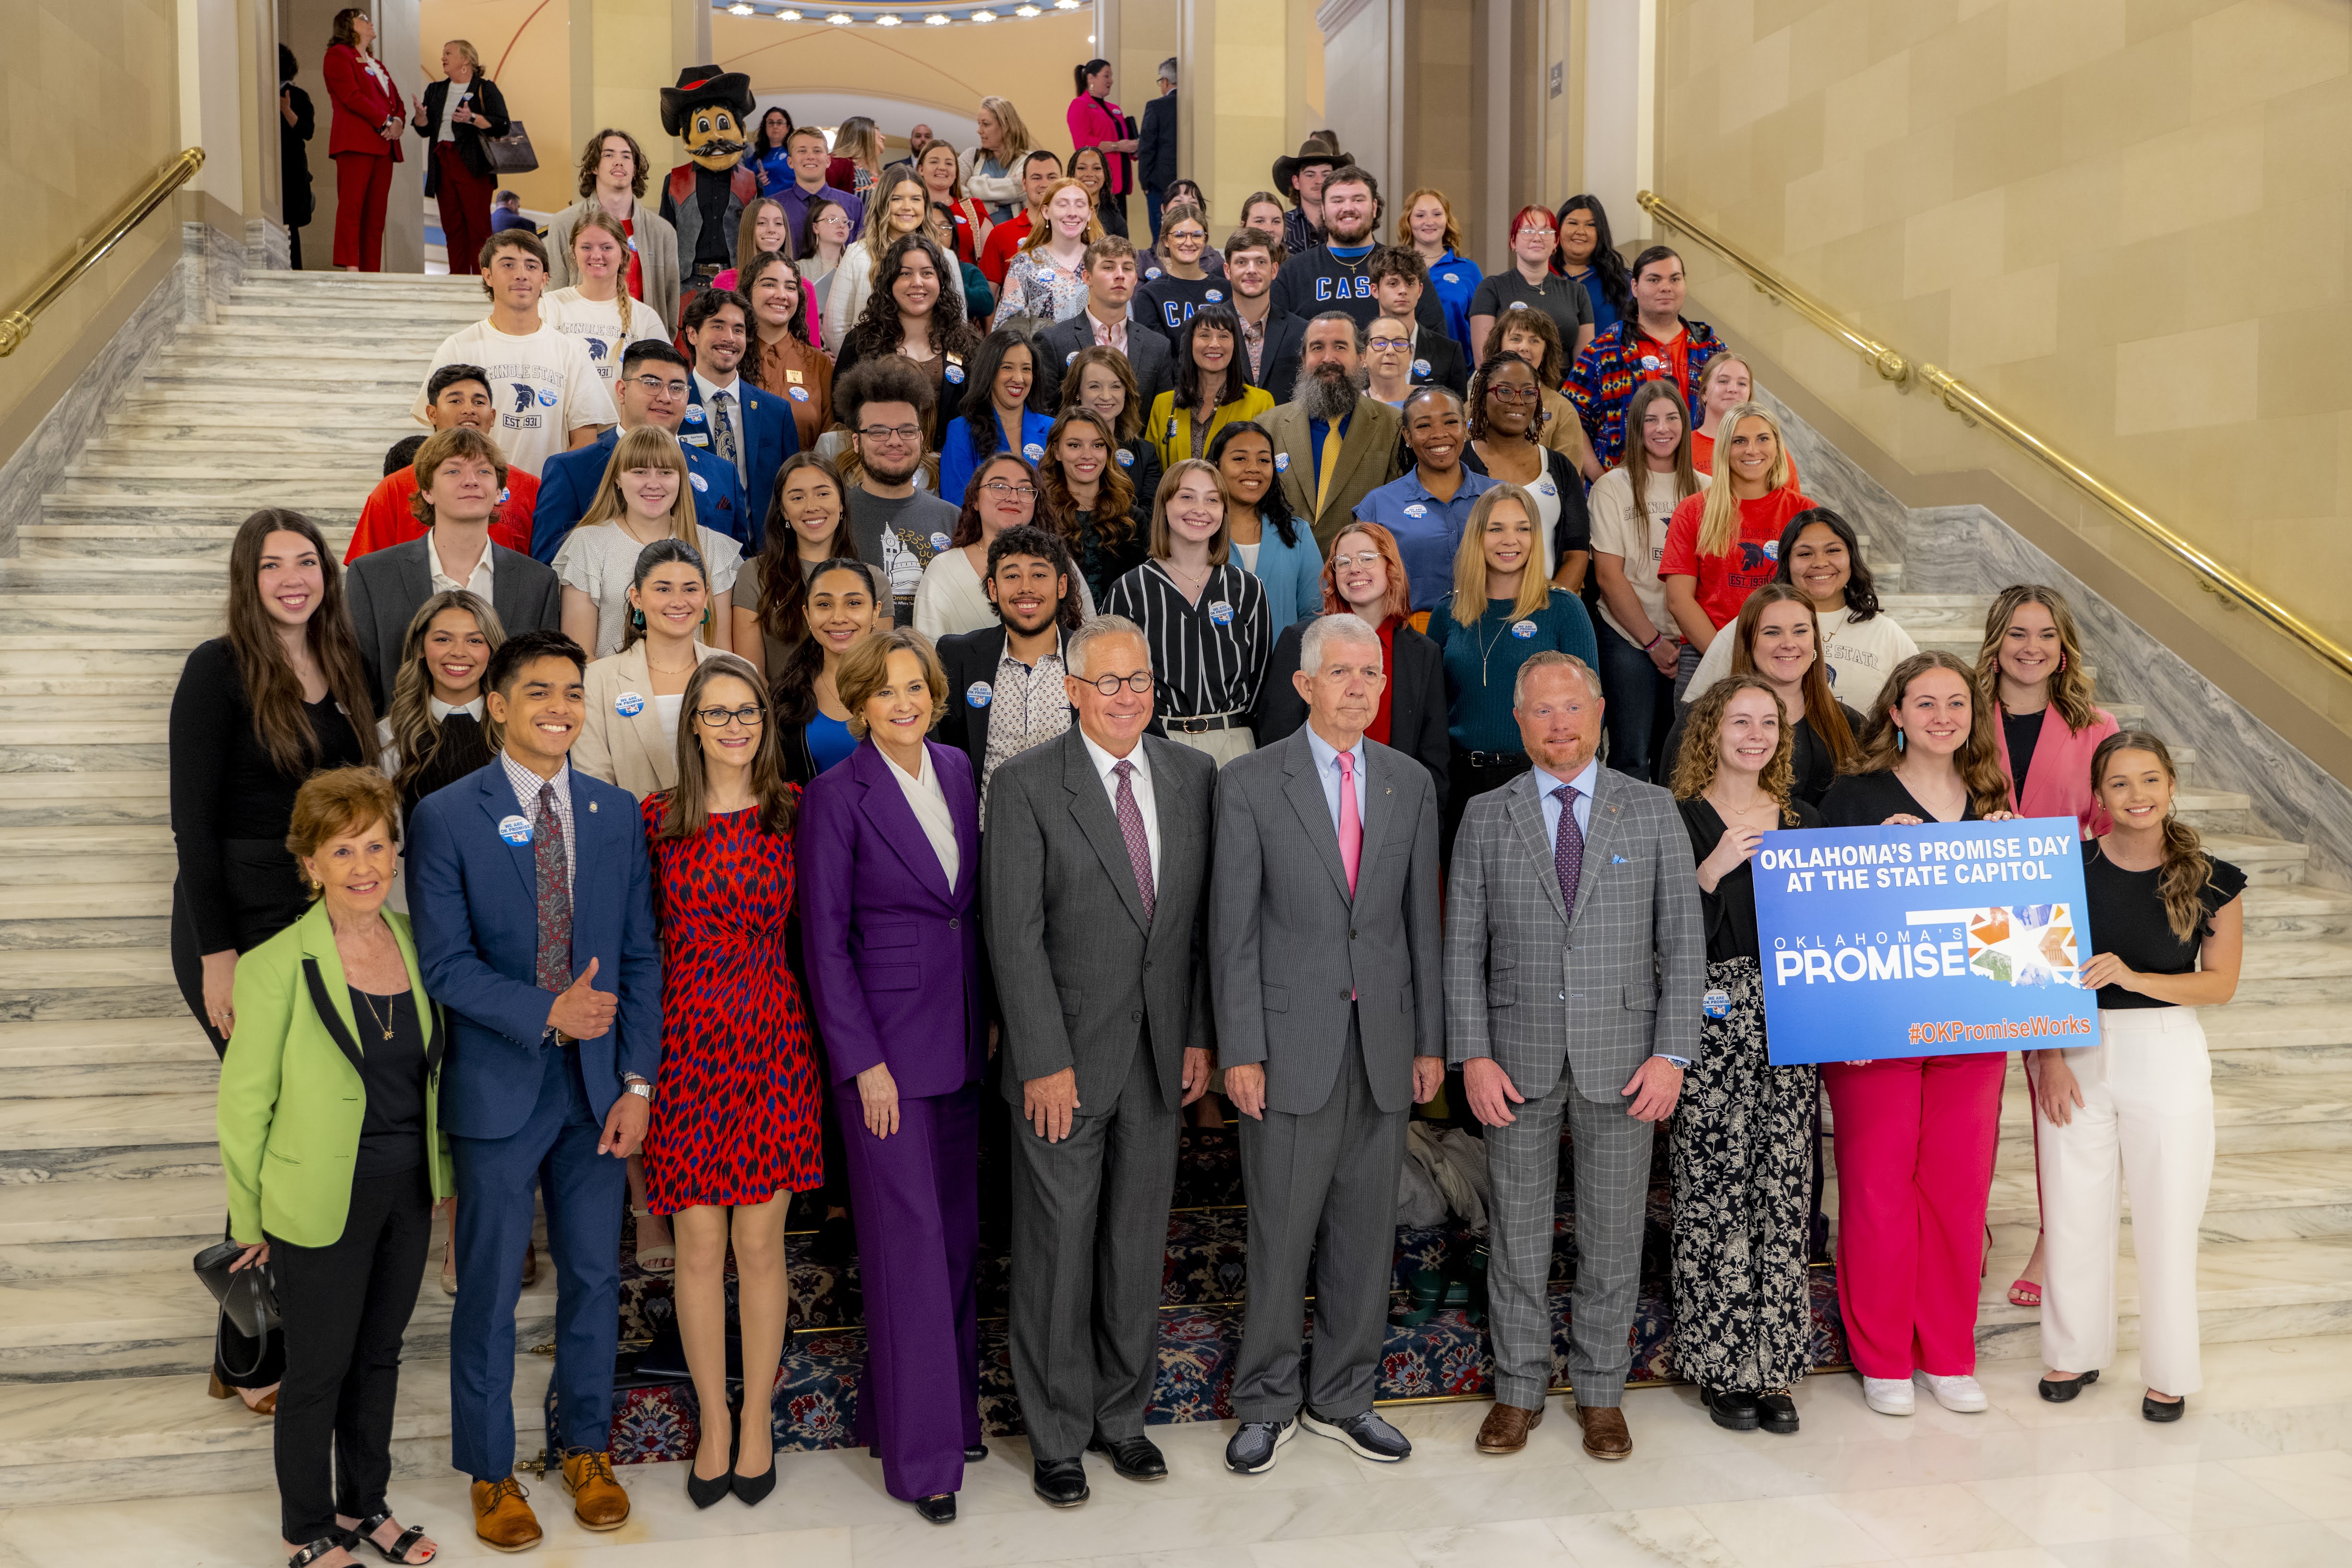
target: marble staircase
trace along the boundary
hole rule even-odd
[[[317,520],[339,549],[391,443],[416,431],[406,412],[433,347],[484,309],[474,280],[267,274],[250,276],[207,323],[181,329],[45,501],[16,557],[0,565],[0,1498],[24,1503],[268,1486],[270,1424],[203,1393],[213,1314],[187,1259],[219,1233],[223,1203],[213,1128],[214,1056],[173,986],[166,949],[173,857],[164,767],[167,707],[187,649],[218,631],[225,553],[236,525],[256,507],[292,506]],[[2258,821],[2245,796],[2206,785],[2194,751],[2183,751],[2184,811],[2250,873],[2248,963],[2238,1001],[2210,1014],[2221,1150],[2206,1232],[2203,1321],[2209,1340],[2352,1331],[2352,892],[2315,885],[2292,824]],[[2034,1201],[2025,1105],[2013,1074],[1993,1204],[1997,1242],[1979,1332],[1989,1355],[2033,1356],[2035,1318],[2000,1299],[2032,1238]],[[446,1301],[428,1274],[409,1337],[396,1452],[404,1473],[446,1473]],[[1872,540],[1890,612],[1923,644],[1974,655],[1985,602],[1966,595],[1904,595],[1902,562]],[[531,1452],[547,1362],[520,1355],[515,1405]],[[542,1284],[518,1309],[520,1346],[546,1338],[552,1288]],[[2126,721],[2166,726],[2166,714],[2116,705]],[[1808,479],[1831,467],[1806,450]]]

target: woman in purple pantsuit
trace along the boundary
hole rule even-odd
[[[803,879],[806,962],[831,1081],[856,1089],[836,1096],[856,1227],[869,1361],[858,1400],[858,1436],[881,1457],[887,1489],[935,1524],[953,1521],[963,1465],[985,1457],[978,1415],[976,1301],[978,1106],[985,1054],[985,984],[976,919],[979,837],[976,787],[964,752],[926,741],[946,703],[945,675],[929,639],[908,628],[876,633],[842,658],[835,682],[859,746],[804,788],[796,838]]]

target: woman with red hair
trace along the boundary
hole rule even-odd
[[[333,263],[345,271],[381,272],[383,237],[394,165],[404,159],[400,140],[410,114],[406,103],[386,70],[372,53],[377,29],[366,10],[348,6],[336,14],[322,71],[332,106],[330,154],[338,173]]]
[[[1354,521],[1337,536],[1321,573],[1322,614],[1354,614],[1377,629],[1382,647],[1382,668],[1387,674],[1367,736],[1421,761],[1433,775],[1442,806],[1446,793],[1449,754],[1446,693],[1441,653],[1436,644],[1404,620],[1410,607],[1408,579],[1394,535],[1379,523]],[[1287,627],[1276,641],[1250,723],[1261,748],[1291,733],[1306,722],[1308,708],[1291,677],[1300,669],[1304,635],[1314,616]]]
[[[1509,228],[1512,267],[1486,276],[1475,290],[1469,307],[1471,342],[1485,344],[1496,319],[1514,310],[1540,310],[1553,320],[1570,363],[1594,340],[1594,316],[1591,300],[1580,281],[1551,272],[1550,264],[1557,236],[1556,221],[1548,207],[1529,205],[1516,212]]]

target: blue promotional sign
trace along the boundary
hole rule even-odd
[[[1769,832],[1753,859],[1769,1059],[1778,1065],[2095,1045],[2099,1041],[2095,994],[2079,985],[2080,964],[2091,955],[2077,823],[2071,816],[1986,822]]]

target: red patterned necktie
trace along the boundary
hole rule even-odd
[[[538,984],[545,991],[560,994],[572,984],[572,905],[562,826],[557,812],[552,783],[544,783],[539,794],[534,839],[538,910]]]

